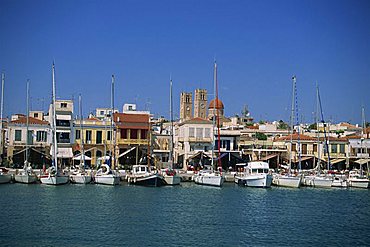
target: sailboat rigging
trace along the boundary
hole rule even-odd
[[[57,154],[58,150],[57,145],[56,120],[56,90],[55,83],[56,85],[55,78],[55,65],[53,62],[52,69],[52,116],[48,116],[51,118],[52,142],[52,166],[48,169],[48,173],[44,175],[43,174],[40,178],[41,183],[49,185],[59,185],[68,183],[69,179],[69,176],[67,175],[62,174],[58,169],[58,161]]]
[[[99,169],[97,171],[94,177],[94,179],[95,183],[99,184],[112,185],[118,185],[120,181],[120,177],[117,172],[112,169],[115,168],[116,161],[115,163],[115,136],[113,132],[113,128],[114,106],[114,85],[115,79],[114,75],[112,75],[111,80],[111,98],[110,131],[110,141],[109,164],[103,163]],[[112,140],[114,137],[113,148],[112,145]],[[113,155],[112,153],[113,150]]]
[[[19,171],[15,174],[14,178],[16,182],[29,184],[30,183],[34,183],[37,181],[37,177],[35,173],[33,171],[29,161],[29,152],[30,138],[32,138],[32,134],[30,137],[29,128],[29,89],[30,81],[28,78],[27,83],[27,101],[26,106],[27,104],[26,124],[26,140],[25,159],[23,169]]]
[[[170,141],[169,146],[170,150],[169,155],[169,163],[168,167],[163,173],[163,178],[167,185],[179,185],[181,181],[181,176],[177,175],[175,170],[174,169],[174,154],[173,156],[174,148],[174,134],[173,113],[172,106],[173,102],[172,91],[173,82],[171,76],[170,77],[170,127]]]
[[[217,186],[219,187],[223,185],[224,181],[224,177],[222,173],[222,169],[220,157],[220,132],[219,125],[218,108],[215,112],[216,105],[219,101],[218,98],[218,94],[217,85],[218,87],[217,78],[217,64],[214,60],[214,96],[215,98],[213,107],[214,111],[213,110],[212,141],[212,151],[211,170],[202,170],[193,176],[193,179],[196,184],[204,185]],[[218,153],[217,157],[218,165],[218,172],[215,168],[214,161],[215,135],[214,131],[215,127],[216,120],[217,120],[217,124],[218,146]]]

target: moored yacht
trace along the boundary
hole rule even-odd
[[[357,171],[350,171],[349,174],[348,180],[348,184],[350,187],[361,188],[370,188],[370,181],[367,177],[362,175]]]
[[[32,168],[26,160],[25,165],[25,166],[23,169],[19,170],[17,170],[14,176],[15,183],[16,182],[28,184],[37,182],[38,178],[36,174],[33,172]]]
[[[209,170],[202,170],[193,175],[193,180],[196,184],[214,186],[220,187],[223,185],[224,181],[224,176],[220,172]]]
[[[275,174],[273,175],[272,184],[278,186],[286,187],[299,188],[301,185],[302,179],[302,175],[296,174],[292,174],[289,173],[285,174]]]
[[[127,181],[132,184],[139,185],[155,187],[157,187],[165,185],[166,183],[163,176],[157,172],[155,171],[150,171],[150,170],[147,165],[134,165],[131,172],[127,175]]]
[[[4,168],[0,168],[0,184],[3,183],[9,183],[11,180],[11,175],[12,174],[8,173],[8,170]]]
[[[162,171],[161,170],[163,178],[167,185],[179,185],[181,181],[181,177],[178,175],[174,169],[164,169],[166,170]]]
[[[235,176],[235,183],[239,184],[240,185],[244,185],[250,187],[258,187],[267,188],[271,187],[272,180],[272,176],[270,172],[269,171],[269,164],[265,162],[255,161],[251,162],[249,162],[248,165],[244,164],[236,164],[239,165],[244,165],[244,172],[238,173]]]
[[[110,169],[110,167],[106,164],[102,164],[100,168],[101,169],[98,169],[94,177],[94,181],[96,184],[113,185],[118,185],[120,182],[120,178],[119,174],[115,171]]]

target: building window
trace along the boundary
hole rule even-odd
[[[210,128],[205,128],[205,137],[207,138],[211,137],[210,131],[211,133]]]
[[[70,134],[67,132],[57,132],[57,142],[60,143],[70,143]]]
[[[138,139],[138,130],[136,129],[131,129],[130,132],[130,139]]]
[[[36,141],[39,142],[46,142],[47,140],[47,135],[46,131],[37,131],[36,134]]]
[[[104,113],[104,111],[100,111],[100,115],[102,116],[106,115]]]
[[[189,137],[194,137],[194,128],[193,127],[189,127]]]
[[[76,138],[76,139],[80,139],[81,137],[81,131],[80,130],[76,130],[75,134]]]
[[[21,139],[22,131],[20,130],[15,130],[15,137],[14,141],[21,141]]]
[[[56,126],[67,127],[71,126],[70,125],[70,121],[68,120],[58,120],[57,118],[56,122]]]
[[[102,142],[102,131],[96,131],[96,144],[101,144]]]
[[[127,129],[121,129],[120,131],[121,135],[121,139],[127,139]]]
[[[34,118],[38,118],[38,113],[34,113]]]
[[[313,152],[316,153],[317,153],[317,144],[313,144]]]
[[[333,153],[337,153],[337,144],[332,144],[331,147],[331,152]]]
[[[203,128],[196,128],[196,137],[202,138],[203,136]]]
[[[142,131],[141,129],[141,139],[147,139],[147,130],[143,129]]]
[[[86,133],[86,142],[91,142],[92,138],[92,131],[91,130],[87,130]]]
[[[340,144],[340,153],[343,154],[345,153],[345,144]]]
[[[111,140],[111,131],[107,131],[107,140]]]
[[[292,150],[290,151],[295,152],[297,151],[297,144],[291,144],[292,146]]]
[[[61,108],[67,108],[67,103],[61,103]]]

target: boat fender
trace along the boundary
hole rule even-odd
[[[136,176],[134,179],[134,183],[136,183]]]

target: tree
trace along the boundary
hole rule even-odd
[[[314,124],[309,125],[308,129],[312,130],[316,130],[317,128],[317,123],[312,123]]]
[[[263,133],[257,132],[256,134],[256,138],[259,140],[267,140],[267,136]]]
[[[277,129],[287,130],[289,127],[289,125],[282,120],[281,119],[278,123]]]

